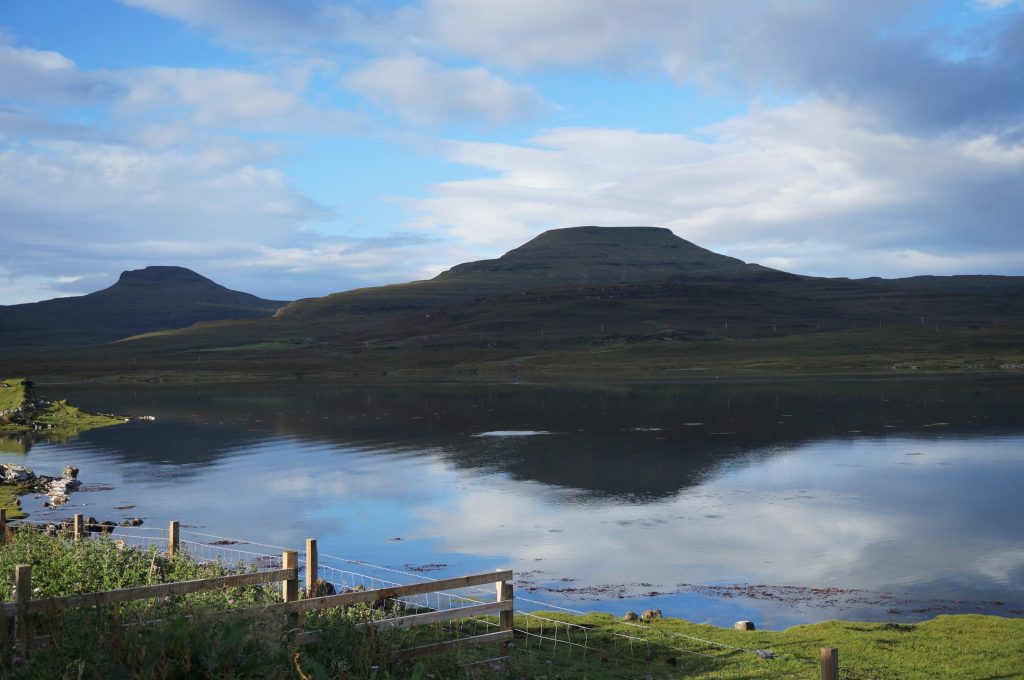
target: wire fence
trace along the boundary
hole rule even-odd
[[[616,666],[621,672],[649,674],[657,653],[694,657],[712,665],[725,664],[743,654],[771,658],[772,652],[722,643],[648,624],[623,620],[597,626],[569,619],[586,616],[585,612],[525,597],[514,596],[514,640],[499,656],[484,652],[465,656],[465,667],[513,663],[522,656],[546,664],[595,664]],[[304,571],[307,555],[299,549],[302,588],[315,586],[317,595],[375,590],[432,581],[429,576],[339,556],[321,554],[317,556],[316,584],[305,583]],[[183,529],[175,539],[175,550],[200,563],[217,563],[247,571],[280,569],[286,547]],[[496,590],[477,586],[405,596],[393,599],[392,604],[407,612],[454,610],[495,601]],[[107,527],[101,532],[84,532],[85,537],[104,536],[126,547],[145,551],[168,552],[172,541],[171,530],[154,527]],[[500,626],[497,616],[468,616],[430,625],[418,633],[419,637],[440,642],[497,631]],[[18,527],[52,533],[69,533],[72,527],[67,523],[37,523],[18,521]]]

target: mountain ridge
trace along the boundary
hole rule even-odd
[[[663,229],[586,227],[548,232],[496,259],[458,265],[434,279],[352,290],[289,303],[270,318],[220,321],[131,337],[117,343],[64,352],[42,350],[7,362],[22,373],[88,376],[129,375],[142,380],[378,380],[383,379],[506,380],[528,375],[538,379],[674,380],[707,372],[751,376],[809,374],[919,374],[926,371],[1024,371],[1024,277],[984,276],[847,279],[805,276],[774,270],[708,251]]]

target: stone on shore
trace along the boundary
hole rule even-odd
[[[24,466],[15,464],[0,464],[0,482],[10,484],[19,484],[31,482],[36,479],[35,473],[30,469]]]
[[[49,505],[54,506],[66,503],[71,492],[81,487],[81,483],[77,478],[78,468],[69,465],[65,468],[61,477],[52,477],[44,475],[37,476],[33,470],[21,465],[0,463],[0,483],[22,485],[26,491],[34,491],[50,497]]]

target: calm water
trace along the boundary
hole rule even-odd
[[[74,494],[70,505],[53,512],[25,499],[33,521],[69,516],[76,511],[108,520],[138,515],[154,528],[173,518],[210,533],[300,548],[305,537],[317,537],[321,551],[399,568],[430,568],[433,576],[509,567],[517,572],[517,594],[551,603],[616,613],[656,606],[669,615],[726,625],[745,617],[768,629],[824,619],[923,619],[945,611],[1024,615],[1024,522],[1019,509],[1024,486],[1024,388],[1013,382],[921,381],[698,385],[615,388],[416,386],[386,387],[286,386],[201,388],[41,387],[43,396],[64,397],[89,410],[154,415],[158,419],[90,432],[69,443],[36,443],[27,454],[0,454],[47,474],[74,463],[93,490]]]

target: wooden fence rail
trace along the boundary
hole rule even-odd
[[[133,587],[109,591],[104,591],[65,596],[30,599],[24,603],[17,601],[2,605],[2,616],[12,617],[22,608],[29,614],[61,611],[72,608],[99,606],[220,589],[290,580],[296,579],[297,572],[296,568],[291,568],[169,583]],[[23,573],[23,578],[31,582],[31,568]]]
[[[498,615],[499,631],[393,652],[392,661],[418,658],[438,653],[457,646],[498,643],[505,647],[513,635],[513,611],[512,570],[507,570],[315,597],[317,590],[318,557],[315,538],[306,541],[305,598],[299,599],[299,568],[298,551],[284,551],[281,558],[282,568],[248,573],[55,597],[32,598],[31,565],[18,565],[15,570],[15,601],[0,606],[0,645],[5,656],[10,654],[9,620],[14,618],[14,631],[23,655],[29,654],[31,635],[31,616],[58,612],[74,608],[114,605],[121,603],[235,587],[280,582],[283,602],[279,603],[223,612],[224,616],[250,618],[277,615],[295,616],[303,612],[344,607],[362,603],[374,604],[411,596],[459,589],[492,583],[496,583],[496,602],[477,602],[476,598],[463,598],[469,605],[450,609],[429,611],[362,624],[371,625],[378,630],[401,629],[487,615]],[[178,522],[171,521],[168,530],[168,554],[172,556],[180,551]],[[319,634],[314,631],[298,633],[296,640],[299,644],[310,644],[319,641]],[[73,539],[80,540],[82,523],[81,516],[75,516]]]

